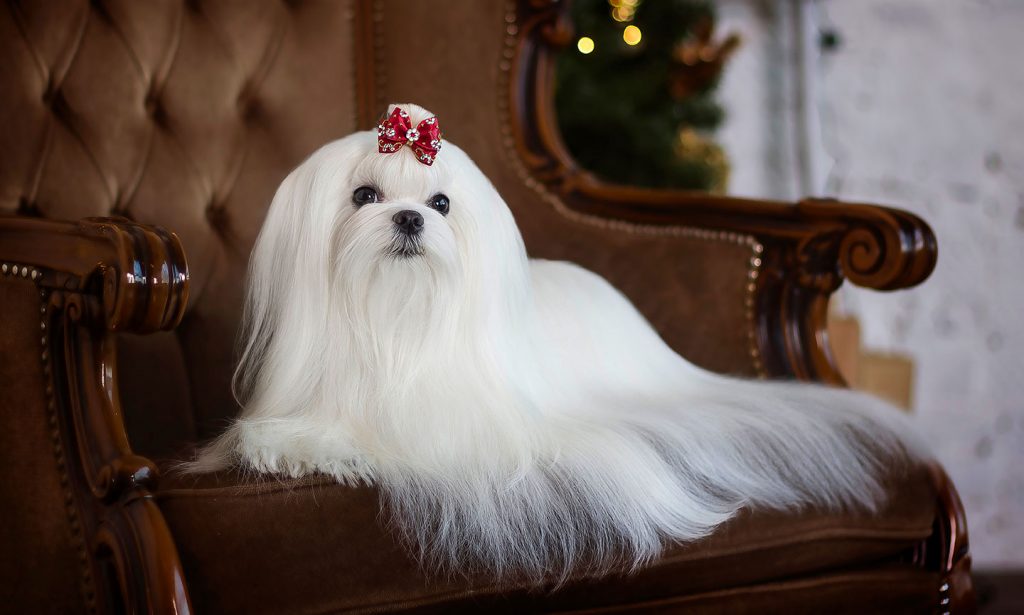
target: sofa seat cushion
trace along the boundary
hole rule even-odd
[[[936,490],[925,466],[888,478],[890,502],[876,515],[805,510],[796,512],[744,511],[707,538],[668,549],[662,558],[637,572],[606,575],[599,578],[575,577],[557,589],[517,587],[515,582],[496,583],[486,578],[443,577],[424,573],[383,522],[377,491],[372,487],[344,487],[322,477],[288,480],[246,478],[234,473],[165,478],[156,496],[177,544],[194,607],[200,612],[237,613],[322,613],[352,611],[420,610],[424,611],[479,610],[529,611],[676,604],[683,596],[691,607],[715,605],[719,599],[743,605],[743,591],[804,605],[828,595],[837,601],[847,590],[846,606],[881,610],[886,593],[871,595],[860,580],[887,568],[913,590],[893,593],[904,605],[908,599],[925,600],[938,587],[933,575],[912,567],[907,556],[916,544],[931,534],[936,513]]]

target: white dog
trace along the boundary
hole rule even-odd
[[[440,141],[436,118],[412,104],[396,107],[377,131],[360,132],[324,146],[284,179],[252,253],[241,362],[236,375],[236,392],[244,406],[241,417],[188,466],[194,472],[234,465],[253,471],[293,476],[324,472],[343,482],[376,484],[396,522],[422,558],[450,569],[525,574],[535,579],[624,564],[637,566],[657,556],[666,544],[703,537],[744,507],[791,509],[808,505],[873,510],[882,503],[881,470],[926,455],[895,410],[865,395],[811,385],[746,381],[707,373],[674,353],[624,297],[599,276],[565,262],[529,260],[513,217],[493,186],[458,147]]]

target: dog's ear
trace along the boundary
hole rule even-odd
[[[330,189],[333,182],[323,180],[325,156],[321,150],[290,173],[277,190],[250,258],[242,323],[239,340],[240,355],[232,386],[237,400],[244,405],[252,395],[264,369],[280,369],[267,363],[270,355],[290,354],[284,347],[307,344],[315,345],[322,332],[317,329],[325,318],[329,281],[330,247],[335,209],[332,205]]]

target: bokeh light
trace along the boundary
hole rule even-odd
[[[594,50],[595,46],[593,39],[589,37],[584,36],[578,40],[577,47],[580,53],[585,54],[589,54]]]
[[[612,19],[618,22],[631,22],[635,16],[636,10],[640,3],[640,0],[607,0],[611,8],[611,15]]]
[[[629,45],[637,45],[640,41],[642,37],[641,30],[635,25],[628,25],[623,32],[623,40]]]

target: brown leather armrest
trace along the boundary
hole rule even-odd
[[[109,330],[143,333],[174,328],[180,321],[187,305],[189,282],[188,267],[182,246],[176,235],[161,228],[139,224],[123,218],[89,218],[74,223],[21,217],[1,217],[0,222],[0,267],[22,276],[40,276],[39,286],[82,293],[87,296],[87,322],[102,326]]]

